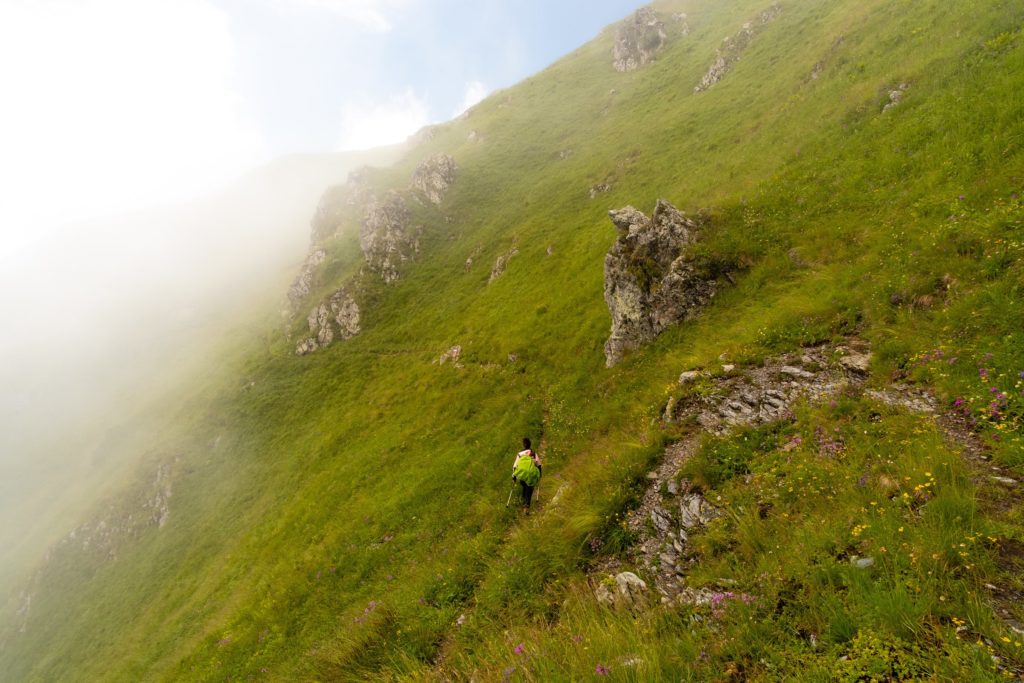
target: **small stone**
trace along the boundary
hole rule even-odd
[[[674,479],[667,482],[667,489],[669,494],[675,496],[673,495],[678,495],[679,491],[679,487],[677,482]]]
[[[698,370],[689,370],[681,373],[678,380],[678,385],[684,385],[690,382],[694,381],[700,377],[702,373]]]
[[[735,364],[725,364],[721,366],[724,373],[728,373],[732,372],[735,368]]]
[[[1008,477],[1000,476],[990,476],[992,480],[1002,484],[1010,486],[1014,486],[1018,483],[1017,480]]]
[[[864,569],[868,568],[874,565],[875,561],[873,557],[862,557],[864,558],[852,557],[851,561],[857,568]]]
[[[839,364],[846,369],[856,374],[863,375],[867,375],[870,369],[871,353],[862,353],[851,351],[839,359]]]
[[[792,377],[804,379],[813,379],[814,374],[796,367],[790,366],[783,366],[779,368],[779,372]]]

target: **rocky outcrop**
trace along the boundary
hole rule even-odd
[[[296,355],[306,355],[331,344],[337,338],[348,339],[360,333],[360,308],[348,290],[342,288],[337,291],[326,301],[314,307],[306,319],[311,336],[300,341],[296,347]]]
[[[299,304],[310,293],[315,273],[317,268],[326,258],[326,250],[318,247],[311,250],[309,254],[304,262],[299,274],[288,289],[288,298],[293,308]]]
[[[782,10],[781,4],[776,3],[761,13],[754,20],[746,22],[736,34],[725,38],[717,50],[715,59],[698,85],[694,87],[694,92],[701,92],[706,90],[723,79],[726,75],[740,59],[742,55],[758,32],[780,15]]]
[[[422,162],[414,171],[411,183],[413,189],[423,194],[433,205],[440,205],[445,195],[455,180],[457,169],[454,159],[446,154],[438,154]]]
[[[657,53],[664,47],[667,37],[664,24],[654,11],[646,7],[637,11],[634,15],[617,26],[614,37],[613,52],[613,66],[617,72],[625,72],[634,70],[653,61]]]
[[[411,217],[405,202],[398,193],[392,191],[387,194],[383,201],[375,201],[368,207],[362,223],[359,240],[366,263],[370,270],[379,274],[386,283],[392,283],[399,278],[402,264],[413,259],[419,250],[418,228],[411,225]]]
[[[436,362],[437,364],[442,365],[450,363],[457,368],[462,368],[463,366],[459,361],[462,349],[461,345],[454,345],[441,355]]]
[[[700,276],[687,257],[686,248],[697,239],[699,225],[666,201],[659,199],[650,218],[631,206],[608,212],[620,235],[605,258],[604,271],[604,296],[612,317],[611,334],[605,345],[606,364],[610,367],[616,364],[626,350],[634,349],[653,339],[665,329],[697,311],[708,303],[716,291],[716,281]]]
[[[518,254],[518,248],[514,246],[507,252],[499,256],[494,263],[488,282],[490,284],[500,277],[505,271],[511,259]]]
[[[906,83],[902,83],[895,88],[888,91],[888,101],[882,109],[883,113],[897,106],[902,102],[905,92],[909,89],[909,85]]]

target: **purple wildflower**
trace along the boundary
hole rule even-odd
[[[514,653],[517,654],[523,654],[524,650],[524,645],[522,644],[518,644],[514,649]]]
[[[955,399],[953,403],[953,407],[958,408],[964,405],[965,401],[962,397],[959,397]]]
[[[572,639],[575,643],[579,643],[583,641],[583,636],[581,635],[574,635],[573,637],[572,635]]]
[[[595,670],[596,675],[605,676],[610,675],[610,669],[606,667],[599,663],[598,663]]]

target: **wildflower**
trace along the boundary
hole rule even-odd
[[[606,667],[599,663],[598,663],[594,672],[598,675],[605,676],[610,675],[610,669]]]
[[[524,645],[522,644],[518,644],[514,649],[514,653],[517,654],[523,654],[524,650]]]

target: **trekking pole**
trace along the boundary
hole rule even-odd
[[[511,498],[515,490],[515,483],[513,483],[512,490],[511,488],[510,493],[506,504],[506,508],[510,506]]]

